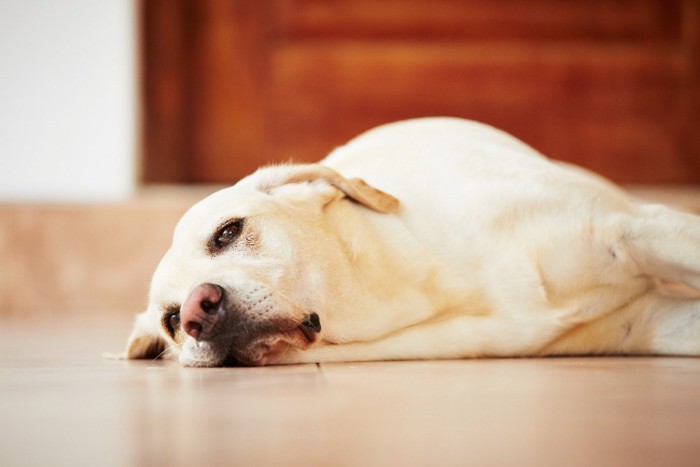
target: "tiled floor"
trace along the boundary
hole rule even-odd
[[[120,349],[130,326],[129,316],[73,316],[62,320],[6,320],[0,328],[0,463],[4,466],[110,466],[193,465],[394,466],[470,465],[475,466],[698,466],[700,461],[700,359],[604,358],[492,360],[315,365],[265,368],[183,369],[172,363],[147,361],[129,362],[102,359],[101,352]]]

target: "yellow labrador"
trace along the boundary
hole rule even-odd
[[[127,358],[155,357],[167,349],[186,366],[255,365],[311,362],[591,354],[639,354],[700,355],[700,302],[694,291],[700,287],[700,218],[661,206],[638,204],[605,180],[579,169],[550,161],[517,139],[484,124],[451,118],[428,118],[389,124],[367,132],[331,153],[321,164],[269,166],[198,203],[187,212],[176,227],[172,244],[154,274],[148,308],[138,316],[127,346]]]

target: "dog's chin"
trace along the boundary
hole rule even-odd
[[[224,362],[228,359],[228,352],[224,347],[214,342],[203,342],[188,338],[183,345],[179,357],[179,361],[183,366],[192,367],[212,367],[223,366]]]
[[[187,339],[184,343],[178,359],[183,366],[194,367],[248,366],[258,366],[280,364],[288,361],[284,356],[293,350],[305,350],[314,344],[305,333],[297,333],[288,333],[260,337],[250,342],[239,346],[219,341],[197,341],[193,339]]]

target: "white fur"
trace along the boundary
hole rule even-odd
[[[638,204],[610,183],[579,168],[552,162],[508,134],[478,123],[450,118],[429,118],[395,123],[371,130],[338,149],[320,163],[342,175],[341,181],[325,173],[310,185],[287,175],[292,171],[312,173],[315,166],[282,166],[263,170],[197,204],[180,220],[172,245],[155,274],[147,317],[157,323],[167,303],[183,303],[194,287],[207,281],[240,291],[269,294],[266,313],[299,319],[311,309],[319,314],[323,329],[315,345],[273,342],[275,351],[260,355],[255,364],[391,359],[459,358],[485,356],[526,356],[568,354],[700,354],[700,304],[692,295],[674,290],[700,289],[700,218],[664,207]],[[258,236],[255,252],[243,245],[212,258],[201,247],[219,223],[233,217],[249,217]],[[198,352],[195,340],[188,336],[179,360],[188,365],[219,365],[222,359],[209,350]],[[347,185],[356,177],[401,201],[396,213],[392,198]],[[254,303],[245,304],[245,313],[262,313]]]

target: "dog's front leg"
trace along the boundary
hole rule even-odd
[[[304,351],[295,350],[285,356],[283,360],[274,363],[309,363],[351,361],[433,359],[449,359],[479,357],[535,356],[545,345],[557,337],[566,328],[564,314],[549,310],[540,312],[537,317],[524,318],[485,316],[459,316],[433,323],[411,327],[375,341],[343,344],[323,344]]]

